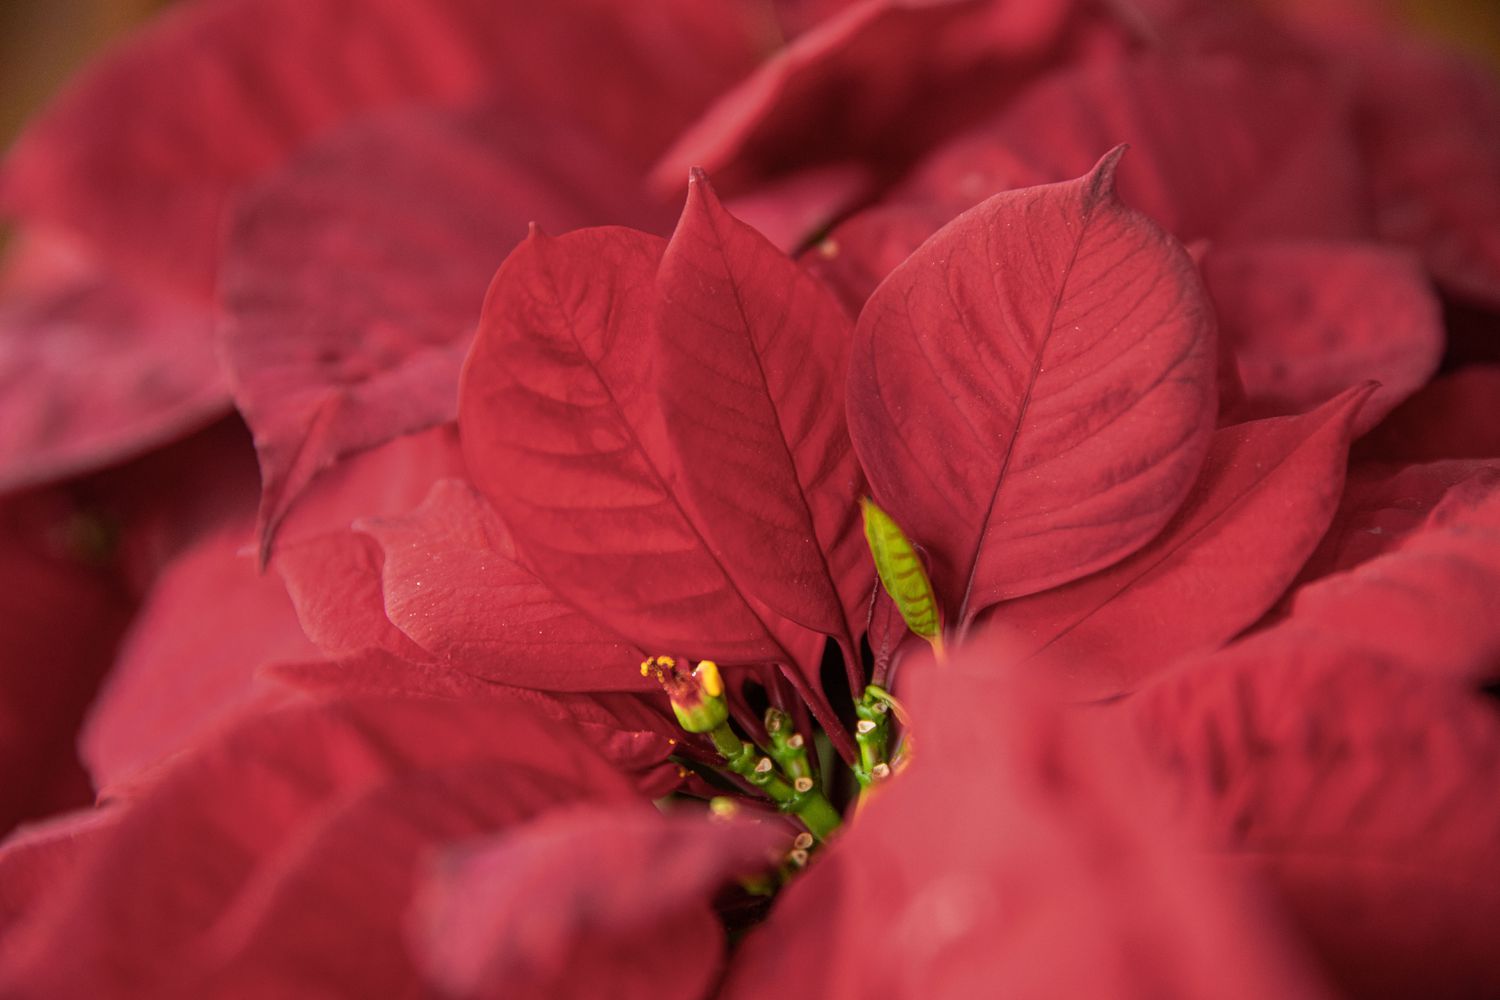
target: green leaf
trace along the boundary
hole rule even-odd
[[[866,536],[882,586],[895,602],[904,620],[912,632],[936,644],[940,643],[941,616],[931,583],[919,555],[903,531],[889,515],[872,501],[866,498],[861,501]]]

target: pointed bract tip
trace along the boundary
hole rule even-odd
[[[1090,194],[1094,198],[1105,196],[1113,197],[1115,191],[1116,173],[1120,162],[1129,147],[1129,143],[1121,143],[1104,155],[1086,177],[1088,182]]]
[[[713,210],[722,210],[722,206],[706,172],[700,167],[694,167],[690,171],[686,205],[690,206],[695,203],[700,203]]]

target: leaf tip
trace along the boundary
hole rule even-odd
[[[535,243],[539,244],[549,241],[550,237],[537,222],[533,220],[528,223],[527,228],[527,235],[524,242],[528,244]]]
[[[690,169],[686,204],[690,208],[695,205],[715,215],[724,212],[723,208],[705,170],[696,166]]]
[[[1130,147],[1128,143],[1121,143],[1105,154],[1086,177],[1091,196],[1095,199],[1113,196],[1115,189],[1115,180],[1118,166],[1125,153]]]

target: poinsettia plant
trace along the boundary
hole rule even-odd
[[[1500,992],[1492,929],[1500,922],[1500,716],[1500,445],[1491,428],[1500,385],[1500,84],[1360,4],[1309,12],[1221,4],[1052,0],[482,3],[477,0],[202,0],[181,6],[107,56],[36,120],[4,161],[0,195],[21,229],[4,278],[0,533],[0,722],[0,992],[7,996],[1158,997],[1490,996]]]

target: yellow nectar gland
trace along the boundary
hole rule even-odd
[[[694,677],[699,680],[700,687],[704,694],[712,698],[722,697],[724,690],[723,681],[716,663],[710,660],[702,660],[694,670]]]

